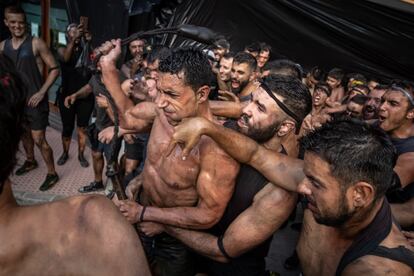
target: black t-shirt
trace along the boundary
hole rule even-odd
[[[87,84],[91,77],[91,75],[86,68],[75,68],[77,62],[81,55],[82,51],[82,47],[77,47],[73,49],[73,51],[70,59],[67,63],[60,59],[61,70],[62,84],[62,97],[66,97],[76,92],[86,84]]]

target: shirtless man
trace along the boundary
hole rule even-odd
[[[326,106],[326,102],[331,95],[332,90],[328,84],[324,82],[320,82],[315,85],[314,92],[312,96],[312,109],[310,113],[305,118],[302,125],[301,130],[301,136],[319,127],[331,117],[329,115],[324,113],[323,111]]]
[[[142,247],[134,230],[108,199],[98,195],[75,197],[51,203],[23,207],[18,206],[12,192],[12,184],[9,177],[16,163],[16,154],[22,134],[22,125],[24,118],[24,112],[27,96],[21,79],[14,70],[13,63],[0,53],[0,114],[0,147],[2,151],[0,179],[0,275],[146,275],[150,275]]]
[[[185,161],[179,158],[181,152],[180,147],[176,147],[172,154],[167,157],[166,152],[176,125],[186,118],[200,116],[212,121],[213,117],[208,104],[209,86],[214,77],[207,58],[201,51],[190,49],[176,49],[170,56],[159,63],[159,74],[157,83],[158,95],[155,104],[151,102],[144,102],[134,105],[122,91],[116,71],[115,63],[121,52],[120,40],[105,43],[101,48],[102,53],[108,53],[100,59],[103,76],[103,81],[114,99],[120,115],[120,126],[126,129],[141,131],[152,127],[148,144],[147,155],[142,175],[143,183],[139,198],[140,204],[132,201],[125,201],[120,204],[120,209],[131,223],[149,221],[193,229],[208,229],[219,221],[233,192],[235,179],[239,165],[232,159],[208,137],[202,139]],[[165,233],[154,237],[141,236],[148,257],[156,273],[163,275],[193,275],[189,251],[185,246]]]
[[[303,139],[302,144],[305,150],[305,157],[303,161],[269,151],[248,138],[219,126],[192,127],[194,121],[190,120],[176,128],[173,140],[184,146],[184,156],[201,135],[205,134],[211,137],[238,161],[251,165],[257,169],[273,183],[292,191],[296,190],[305,195],[309,202],[308,207],[305,211],[303,226],[297,249],[304,275],[383,275],[387,273],[394,275],[412,275],[414,267],[414,256],[413,249],[396,225],[392,220],[390,208],[384,196],[387,189],[392,185],[395,155],[394,148],[386,135],[362,122],[350,121],[335,121],[326,124]],[[361,249],[361,245],[366,245],[366,249]],[[398,261],[399,256],[404,256]]]
[[[9,29],[13,38],[0,42],[0,51],[10,58],[24,79],[29,89],[28,102],[25,112],[27,116],[28,122],[25,126],[25,134],[22,139],[23,144],[26,155],[26,160],[22,166],[16,171],[16,175],[22,175],[38,167],[34,155],[34,143],[38,147],[47,166],[48,171],[45,179],[39,189],[44,192],[49,189],[58,182],[59,178],[55,170],[53,152],[46,139],[45,132],[48,122],[48,118],[49,110],[47,92],[59,75],[58,65],[43,39],[32,37],[27,33],[26,26],[26,17],[24,11],[19,7],[10,6],[5,9],[5,24]],[[49,74],[44,82],[41,74],[45,65],[49,68]]]
[[[235,191],[220,222],[207,232],[195,231],[174,227],[165,227],[165,231],[182,241],[198,253],[209,258],[202,261],[201,269],[211,275],[262,275],[265,271],[265,260],[272,235],[287,218],[292,211],[296,202],[296,195],[269,183],[260,173],[247,165],[242,165],[236,181]],[[250,137],[271,151],[284,153],[293,156],[297,156],[297,140],[295,134],[297,126],[296,120],[302,120],[309,111],[311,104],[310,94],[301,81],[292,77],[284,77],[276,76],[265,79],[263,85],[252,93],[252,100],[243,110],[243,114],[235,127],[239,132]],[[202,118],[192,122],[196,125],[210,124],[210,122]],[[281,104],[299,117],[294,119],[282,109]],[[280,100],[279,104],[269,95],[269,91]],[[143,224],[141,230],[145,232],[147,230]],[[221,248],[217,242],[222,242]]]
[[[342,87],[342,82],[345,75],[345,74],[342,69],[338,68],[333,68],[328,72],[326,81],[332,90],[332,93],[329,98],[329,102],[333,103],[337,102],[340,103],[344,97],[345,95],[345,91],[343,85]]]

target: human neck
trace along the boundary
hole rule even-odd
[[[11,183],[9,179],[7,179],[3,184],[3,189],[0,195],[0,216],[2,216],[2,214],[6,214],[8,213],[4,211],[9,208],[17,205],[16,201],[12,192],[11,185]]]
[[[313,115],[319,114],[323,108],[323,105],[313,105],[312,110],[311,114],[312,112],[312,116]]]
[[[391,131],[389,134],[392,138],[396,138],[403,139],[408,138],[412,136],[414,136],[414,126],[411,121],[406,121],[408,122],[401,125],[401,126]]]
[[[380,199],[373,206],[363,211],[359,214],[357,214],[346,223],[343,226],[339,227],[339,232],[341,236],[345,239],[353,239],[357,235],[364,229],[370,225],[379,211],[382,206],[384,199]]]
[[[275,134],[272,138],[268,140],[263,143],[262,142],[262,146],[269,150],[276,151],[280,151],[282,147],[281,138],[276,135],[278,134]]]
[[[253,90],[254,82],[250,81],[243,89],[238,95],[240,97],[244,97],[250,95]]]
[[[214,117],[209,107],[208,101],[203,103],[202,103],[198,105],[197,111],[195,116],[200,117],[206,118],[207,120],[212,121],[214,120]]]
[[[20,37],[12,36],[12,42],[15,43],[19,43],[25,40],[27,36],[27,34],[24,34],[24,35]]]

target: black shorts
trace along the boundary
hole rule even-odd
[[[89,125],[89,121],[94,107],[94,98],[90,97],[83,99],[76,100],[74,104],[68,108],[64,104],[65,96],[59,96],[58,105],[61,117],[63,129],[62,133],[64,137],[71,137],[75,124],[75,118],[76,120],[77,127],[86,127]]]
[[[87,134],[90,142],[91,148],[92,151],[97,152],[104,153],[104,155],[108,163],[109,163],[113,162],[117,160],[118,156],[121,146],[122,139],[118,138],[113,149],[111,144],[107,144],[101,143],[98,139],[98,135],[100,131],[101,130],[97,129],[95,124],[92,124],[88,126],[87,130]]]
[[[138,135],[136,135],[134,139],[134,143],[130,144],[126,142],[125,143],[125,155],[127,159],[134,160],[143,160],[143,154],[145,146],[145,140],[143,139]]]
[[[45,130],[49,123],[48,118],[49,120],[49,113],[48,104],[45,108],[45,104],[40,103],[38,107],[34,108],[27,107],[25,110],[26,120],[26,124],[30,129],[31,130]]]

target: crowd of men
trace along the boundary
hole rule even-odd
[[[0,275],[7,275],[194,275],[201,272],[210,275],[267,275],[265,260],[273,234],[285,225],[298,206],[304,207],[300,236],[294,255],[298,257],[303,275],[414,275],[414,232],[410,232],[414,225],[414,83],[400,80],[383,81],[335,68],[325,72],[317,66],[305,73],[300,65],[290,60],[271,60],[271,47],[265,43],[253,43],[240,52],[232,53],[228,42],[221,38],[209,49],[183,48],[171,49],[138,39],[128,44],[129,56],[121,68],[116,67],[122,55],[121,40],[109,40],[94,51],[101,56],[94,74],[87,73],[77,62],[93,37],[83,24],[70,24],[66,30],[67,45],[53,54],[42,40],[27,34],[25,12],[17,6],[5,9],[5,23],[12,37],[0,43],[0,146],[3,152],[0,174]],[[56,164],[63,167],[69,157],[70,143],[76,120],[80,169],[90,167],[84,153],[88,136],[92,151],[93,181],[79,189],[80,194],[104,190],[107,197],[91,194],[29,207],[18,207],[12,193],[10,177],[14,170],[20,140],[26,152],[26,161],[14,172],[18,177],[38,167],[33,152],[34,144],[39,147],[49,172],[39,189],[44,192],[59,184],[52,150],[46,141],[45,130],[48,124],[48,90],[60,73],[62,77],[62,90],[57,101],[62,119],[62,152]],[[110,169],[117,171],[128,199],[120,201],[110,185],[103,185],[102,173]],[[50,71],[45,81],[41,76],[44,66]],[[122,158],[118,157],[123,140],[126,148]],[[93,111],[95,115],[94,123],[90,124]]]

